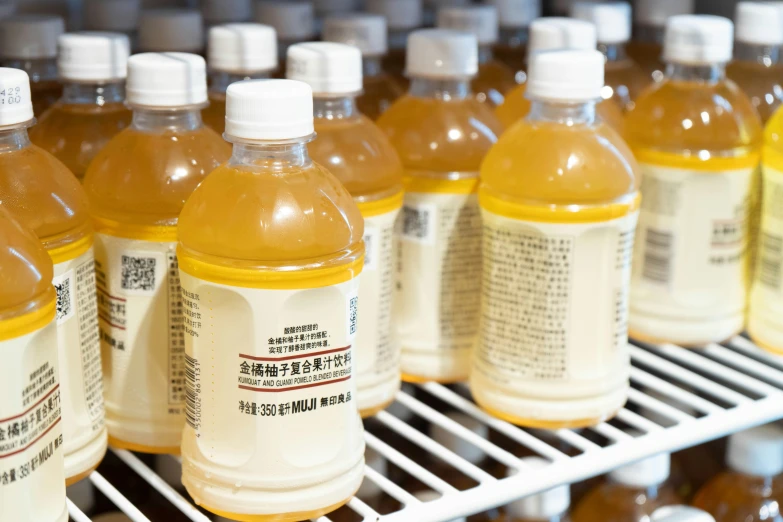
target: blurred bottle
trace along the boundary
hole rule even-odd
[[[525,79],[524,75],[527,59],[528,30],[532,21],[541,16],[541,0],[488,0],[489,4],[495,6],[498,12],[499,24],[499,36],[498,41],[494,48],[495,56],[513,70],[516,83],[523,83]]]
[[[366,11],[384,16],[386,20],[388,29],[388,53],[382,62],[385,71],[395,77],[400,84],[407,88],[408,82],[406,75],[406,49],[410,33],[423,25],[423,15],[422,0],[366,0]]]
[[[693,14],[695,0],[637,0],[634,4],[634,18],[633,39],[627,48],[628,55],[648,74],[657,82],[663,79],[665,67],[661,58],[662,56],[665,28],[667,20],[672,16],[689,14]]]
[[[433,27],[437,22],[438,14],[440,9],[444,8],[462,6],[467,6],[471,4],[471,0],[423,0],[423,27]]]
[[[138,52],[176,52],[200,54],[204,54],[204,37],[203,20],[201,14],[198,10],[173,8],[169,9],[157,9],[143,10],[140,16],[138,34]]]
[[[312,0],[314,8],[316,33],[322,35],[323,25],[326,18],[350,13],[356,10],[358,6],[359,0]]]
[[[201,12],[205,27],[208,29],[216,25],[229,24],[236,24],[250,21],[253,15],[253,9],[252,0],[201,0]]]
[[[561,485],[537,494],[526,497],[506,505],[502,510],[504,514],[499,520],[503,522],[570,522],[569,511],[571,502],[570,495],[570,485]],[[521,473],[529,473],[532,478],[536,470],[546,467],[551,463],[539,457],[526,457],[520,460],[529,468]]]
[[[286,57],[288,48],[295,44],[316,39],[315,16],[312,3],[304,0],[260,0],[255,7],[254,20],[259,23],[268,25],[274,28],[277,36],[278,70],[274,77],[284,77],[286,69]]]
[[[138,26],[140,14],[140,0],[85,0],[84,7],[84,26],[86,30],[93,31],[112,32],[124,34],[129,38],[131,49],[135,50],[137,46]]]

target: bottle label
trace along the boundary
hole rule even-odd
[[[0,434],[0,520],[24,522],[57,521],[68,520],[65,511],[65,478],[63,464],[64,453],[61,414],[62,407],[58,377],[57,330],[54,321],[54,302],[48,308],[28,315],[41,315],[33,331],[13,338],[3,338],[3,325],[0,325]]]
[[[60,378],[65,397],[70,398],[63,402],[64,433],[67,454],[80,449],[104,431],[104,416],[103,385],[96,294],[94,252],[92,244],[93,238],[88,237],[81,248],[71,250],[73,258],[55,263],[53,284],[57,293],[56,308],[57,333],[60,357]],[[71,470],[65,470],[69,475]]]
[[[122,438],[123,424],[134,430],[128,437],[145,430],[148,425],[167,432],[164,438],[160,432],[149,434],[151,446],[178,446],[181,419],[184,414],[185,372],[183,317],[175,242],[130,239],[97,233],[95,254],[100,326],[104,362],[107,366],[104,386],[108,421],[112,437]],[[128,419],[114,425],[114,419]]]
[[[643,164],[642,191],[643,197],[633,264],[631,305],[634,313],[663,317],[696,319],[741,314],[745,304],[750,199],[754,167],[717,171],[672,168]]]
[[[402,363],[403,373],[431,378],[449,379],[466,377],[469,367],[469,354],[477,336],[480,304],[477,298],[481,289],[481,218],[476,193],[478,177],[469,179],[453,180],[424,180],[413,178],[408,179],[399,226],[400,243],[397,260],[397,280],[395,300],[395,318],[403,349]],[[453,360],[440,368],[427,367],[426,359],[417,359],[428,354],[441,356]]]
[[[600,222],[576,223],[549,223],[518,220],[483,210],[484,232],[484,277],[481,333],[474,368],[495,384],[503,385],[535,398],[561,398],[565,392],[582,396],[600,396],[610,383],[624,384],[628,377],[627,333],[628,299],[632,252],[638,211],[633,211],[622,217]]]

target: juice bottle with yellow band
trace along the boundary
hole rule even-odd
[[[588,22],[567,18],[550,17],[534,20],[530,26],[530,38],[528,48],[528,61],[537,52],[561,49],[575,49],[592,50],[596,48],[597,43],[595,26]],[[515,88],[506,95],[503,104],[495,109],[495,113],[498,119],[503,125],[506,130],[522,119],[530,112],[531,102],[526,95],[527,84],[523,83]],[[623,119],[622,110],[613,102],[605,101],[597,104],[596,109],[598,116],[618,131],[623,129]]]
[[[400,385],[400,345],[393,331],[392,300],[394,283],[395,223],[403,202],[401,162],[389,140],[375,124],[357,111],[356,98],[362,87],[361,54],[357,47],[329,42],[296,44],[289,48],[287,60],[289,79],[304,81],[313,89],[316,139],[309,145],[310,154],[317,163],[329,166],[331,172],[340,180],[356,202],[364,218],[365,259],[359,298],[363,306],[354,352],[357,372],[358,407],[363,417],[370,416],[392,403]]]
[[[743,330],[747,297],[751,208],[754,204],[754,188],[762,136],[760,120],[749,100],[734,83],[726,79],[725,64],[731,60],[733,24],[727,19],[711,16],[682,15],[668,19],[665,46],[666,78],[641,95],[626,121],[627,137],[643,172],[642,192],[643,196],[633,266],[629,327],[632,337],[651,342],[670,342],[690,346],[725,340]]]
[[[205,61],[198,56],[184,53],[145,53],[132,56],[128,64],[127,99],[133,111],[132,125],[114,137],[93,161],[84,180],[96,232],[96,272],[99,297],[99,311],[105,378],[104,386],[110,442],[117,447],[153,453],[178,453],[185,416],[185,369],[183,315],[175,250],[177,218],[186,200],[208,173],[229,157],[231,149],[216,133],[202,124],[201,111],[207,99]]]
[[[408,41],[408,71],[412,79],[410,92],[394,104],[378,121],[400,156],[405,172],[405,197],[400,224],[400,237],[395,294],[395,323],[402,346],[402,371],[404,380],[452,382],[467,379],[470,366],[470,354],[478,333],[479,301],[481,290],[481,222],[476,195],[481,161],[499,134],[500,126],[488,106],[477,101],[471,94],[470,80],[477,72],[477,41],[472,34],[441,29],[415,31]]]
[[[603,85],[603,57],[599,51],[561,50],[533,54],[530,65],[527,91],[533,103],[530,116],[503,136],[489,152],[482,167],[479,197],[484,226],[484,281],[480,333],[471,374],[471,391],[477,403],[497,416],[523,426],[549,429],[592,425],[612,416],[626,401],[630,369],[627,345],[627,319],[630,266],[639,201],[639,176],[631,152],[616,132],[594,115]]]
[[[250,23],[236,23],[217,26],[210,29],[208,36],[209,106],[201,112],[205,124],[222,135],[225,125],[225,95],[228,85],[234,82],[249,79],[269,78],[278,65],[276,33],[272,26]]]
[[[65,499],[64,449],[61,417],[62,403],[58,372],[58,355],[55,317],[57,300],[52,284],[53,272],[52,262],[36,236],[13,219],[2,204],[0,208],[0,333],[0,356],[3,362],[0,366],[0,433],[4,434],[0,446],[0,476],[5,477],[0,483],[0,520],[20,522],[65,522],[69,520]],[[6,88],[9,84],[0,76],[1,85]],[[5,123],[5,114],[0,114],[0,122]],[[10,472],[15,477],[13,483],[8,479]]]
[[[102,375],[94,267],[93,232],[88,211],[88,202],[80,183],[61,162],[29,141],[27,130],[34,121],[27,74],[21,70],[2,68],[0,74],[0,202],[23,226],[32,230],[38,236],[54,263],[53,283],[57,291],[56,335],[59,349],[65,467],[66,479],[71,483],[83,478],[100,463],[106,451],[107,439],[102,391]]]
[[[81,180],[93,158],[108,141],[130,123],[131,114],[124,104],[125,95],[124,82],[126,75],[129,50],[129,40],[125,35],[110,33],[69,33],[59,37],[58,73],[65,82],[62,98],[39,117],[38,124],[30,130],[30,137],[33,142],[59,159]]]
[[[198,504],[219,516],[247,522],[280,522],[316,518],[343,505],[359,487],[363,477],[363,431],[358,409],[354,351],[359,317],[359,277],[364,259],[362,216],[350,194],[325,168],[311,161],[306,147],[313,135],[312,89],[305,83],[289,80],[252,80],[230,84],[227,93],[226,135],[235,146],[230,161],[210,174],[191,196],[180,215],[178,252],[185,316],[187,375],[187,423],[182,437],[183,483]]]

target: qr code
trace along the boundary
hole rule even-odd
[[[66,277],[58,283],[53,283],[56,291],[56,320],[59,321],[71,315],[72,311],[71,286],[71,278]]]
[[[428,208],[404,206],[403,209],[403,228],[402,232],[404,237],[421,241],[429,238],[431,231],[432,212]]]
[[[355,296],[349,299],[349,335],[353,336],[356,332],[357,327],[358,305],[358,296]]]
[[[121,258],[121,288],[125,290],[154,291],[156,286],[156,277],[155,273],[156,269],[157,259],[149,257],[138,257],[123,255]]]

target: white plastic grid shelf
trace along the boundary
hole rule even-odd
[[[783,359],[766,353],[742,336],[722,345],[714,344],[698,350],[687,350],[671,345],[631,344],[632,388],[627,406],[611,421],[583,430],[560,430],[549,432],[522,429],[488,415],[471,402],[466,386],[447,387],[433,383],[417,386],[414,394],[399,392],[395,411],[398,415],[413,414],[406,422],[386,410],[367,423],[366,443],[389,463],[388,477],[368,467],[365,479],[375,483],[389,502],[378,503],[373,499],[352,498],[339,519],[388,522],[443,522],[481,512],[558,485],[577,482],[606,472],[624,464],[662,452],[672,452],[758,425],[783,418]],[[127,451],[111,450],[134,473],[144,481],[161,495],[182,521],[208,522],[212,519],[194,506],[189,498],[168,484],[137,456]],[[103,466],[89,477],[93,485],[134,522],[171,522],[173,517],[160,518],[134,505],[123,492],[132,476],[125,470],[113,484],[103,477]],[[439,425],[483,451],[492,465],[476,466],[440,445],[426,434],[426,424]],[[462,412],[487,425],[491,432],[487,440],[443,414],[447,409]],[[530,474],[520,456],[538,455],[550,461],[549,465]],[[413,486],[436,491],[440,497],[426,503],[417,500]],[[91,521],[69,500],[69,509],[73,522]],[[335,522],[328,515],[315,522]]]

